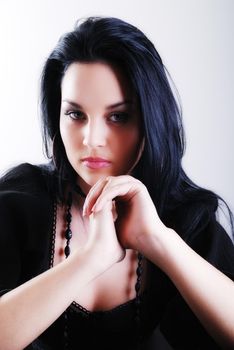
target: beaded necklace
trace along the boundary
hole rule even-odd
[[[138,341],[141,341],[141,325],[140,310],[141,298],[140,294],[141,284],[141,278],[143,270],[142,264],[143,260],[143,255],[139,253],[137,254],[138,262],[136,272],[137,278],[135,286],[136,295],[135,302],[135,316],[133,321],[135,322],[138,339]],[[67,199],[66,218],[66,229],[65,231],[66,245],[64,249],[64,253],[66,258],[70,255],[71,251],[70,246],[70,242],[72,238],[72,233],[71,226],[72,218],[71,209],[73,200],[71,191],[69,190]],[[67,309],[64,313],[64,350],[69,350],[69,337],[68,318],[68,314]],[[83,192],[80,187],[76,185],[74,188],[75,192],[79,194],[81,197],[86,198],[86,196]]]

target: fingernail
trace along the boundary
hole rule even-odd
[[[87,209],[86,211],[86,206],[84,206],[83,209],[82,216],[84,216],[88,213],[86,213]]]
[[[96,213],[101,210],[101,208],[99,204],[95,205],[97,204],[95,204],[92,209],[93,210],[91,211]]]
[[[91,211],[92,213],[97,212],[97,208],[96,204],[92,207]]]

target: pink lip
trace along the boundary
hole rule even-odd
[[[109,167],[111,163],[111,162],[105,159],[97,157],[90,157],[82,159],[83,164],[89,168],[93,169],[97,169]]]

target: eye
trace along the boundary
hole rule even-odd
[[[123,112],[118,112],[116,113],[112,113],[109,118],[112,121],[110,122],[117,123],[127,123],[129,119],[129,115],[127,113]]]
[[[80,111],[67,111],[69,112],[65,112],[64,115],[69,116],[71,119],[76,120],[84,120],[85,118],[84,113]]]

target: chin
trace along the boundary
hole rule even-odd
[[[95,185],[98,180],[104,177],[110,175],[108,174],[95,174],[87,176],[88,175],[80,174],[78,172],[78,181],[80,184],[82,188],[90,188]]]

